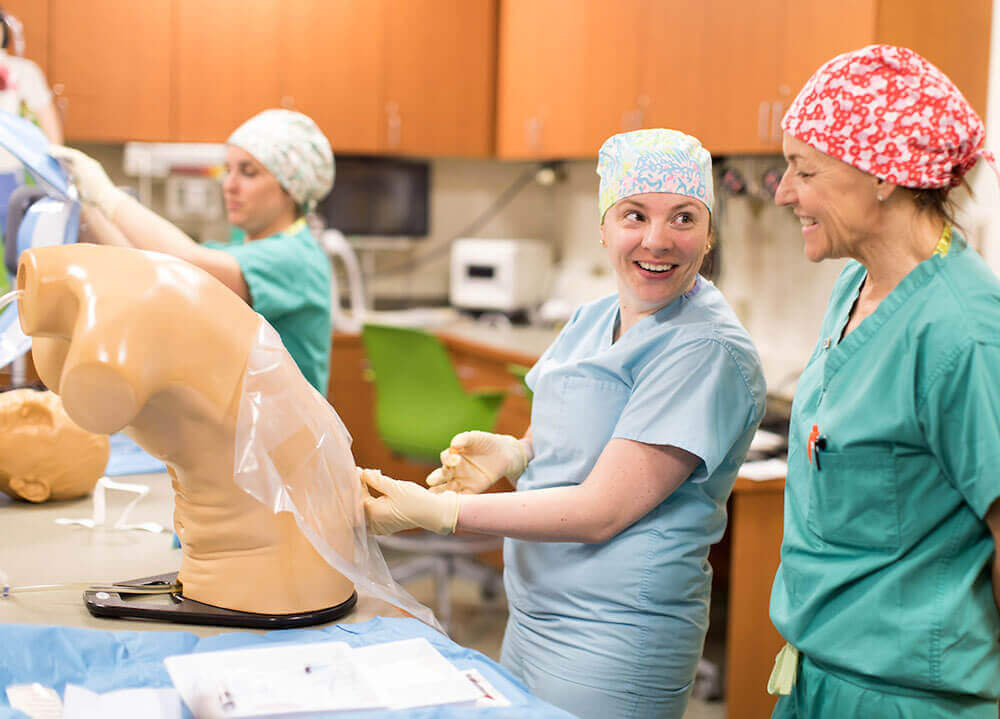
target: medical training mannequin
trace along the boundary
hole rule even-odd
[[[59,397],[51,392],[42,392],[29,389],[17,389],[0,394],[0,490],[13,497],[33,502],[74,499],[88,494],[102,475],[109,459],[109,440],[107,436],[89,432],[76,425],[68,416]]]
[[[290,512],[276,513],[235,484],[233,476],[235,434],[244,370],[262,320],[245,302],[205,272],[174,257],[129,249],[79,244],[28,250],[20,259],[16,286],[25,292],[19,304],[22,329],[34,338],[33,355],[40,379],[61,396],[68,415],[83,428],[107,434],[123,429],[144,449],[167,463],[176,494],[174,521],[183,549],[179,578],[186,598],[233,610],[272,614],[300,613],[335,606],[351,598],[354,585],[326,563],[298,528]],[[311,393],[311,388],[285,352],[276,375],[282,392]],[[300,431],[270,456],[279,471],[292,464],[314,438]],[[325,537],[335,550],[349,557],[353,528],[345,526],[341,535]]]

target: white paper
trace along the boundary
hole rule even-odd
[[[474,702],[483,694],[424,638],[405,640],[356,648],[353,655],[362,672],[386,699],[390,708],[399,709],[445,704]]]
[[[738,473],[738,476],[749,480],[760,481],[779,479],[784,479],[787,474],[787,461],[779,459],[770,459],[766,460],[747,462],[743,464]]]
[[[36,682],[29,684],[10,685],[6,687],[6,695],[12,708],[24,713],[32,719],[60,719],[63,715],[63,705],[58,693],[53,689]]]
[[[181,719],[182,713],[180,698],[177,692],[171,688],[139,688],[118,690],[100,694],[78,685],[67,684],[64,694],[62,719],[107,719],[111,717],[141,717],[145,719]]]
[[[484,694],[448,661],[424,638],[387,643],[354,649],[342,642],[285,645],[172,656],[164,660],[168,672],[183,701],[198,718],[227,719],[241,717],[284,716],[305,713],[390,709],[457,703],[472,704]]]

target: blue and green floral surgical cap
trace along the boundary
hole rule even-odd
[[[257,114],[238,127],[226,142],[246,150],[272,173],[302,211],[309,212],[332,189],[334,178],[334,157],[328,140],[312,119],[301,113],[283,109],[270,109]]]
[[[645,193],[672,193],[691,197],[703,203],[711,213],[714,200],[711,157],[696,138],[675,130],[665,129],[646,129],[615,135],[605,141],[600,150],[597,171],[600,177],[599,204],[602,223],[608,209],[618,201],[633,195]]]

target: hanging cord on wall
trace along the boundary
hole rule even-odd
[[[418,257],[367,273],[362,275],[367,282],[375,279],[410,272],[449,252],[454,242],[460,238],[473,236],[506,207],[527,186],[536,180],[539,171],[547,167],[546,163],[528,168],[519,176],[499,195],[495,201],[459,232],[443,243]]]

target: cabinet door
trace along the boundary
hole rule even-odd
[[[49,13],[49,0],[4,0],[2,7],[5,15],[11,15],[22,23],[25,42],[25,57],[32,60],[46,73],[48,69],[48,54],[47,50]],[[13,54],[14,48],[10,45],[8,52]]]
[[[383,0],[282,0],[281,34],[274,40],[280,44],[282,81],[282,104],[309,115],[327,135],[335,152],[373,153],[378,150],[380,121],[383,117],[381,109],[381,82],[384,64]]]
[[[697,136],[712,115],[706,96],[706,86],[710,71],[709,56],[719,54],[719,47],[710,38],[708,32],[708,7],[700,0],[650,0],[648,13],[643,21],[645,54],[641,65],[639,107],[643,127],[675,129]]]
[[[785,0],[758,0],[752,3],[741,0],[706,0],[706,26],[710,32],[707,44],[706,70],[702,79],[702,90],[707,116],[703,120],[700,140],[714,154],[742,152],[777,151],[780,147],[780,132],[776,131],[777,120],[772,117],[772,108],[777,101],[783,40],[782,15],[786,5]]]
[[[981,116],[985,116],[989,81],[990,53],[990,29],[994,0],[964,0],[958,3],[940,3],[929,0],[878,0],[876,42],[905,46],[918,52],[947,75]],[[996,24],[993,20],[993,34],[997,35]],[[987,142],[994,143],[996,138],[990,138]]]
[[[651,49],[645,41],[648,24],[653,20],[651,6],[663,4],[660,0],[619,0],[612,4],[604,0],[588,0],[579,4],[584,20],[583,68],[584,106],[580,116],[569,121],[583,124],[582,144],[573,155],[596,157],[603,142],[612,135],[642,128],[643,111],[640,93],[640,68],[645,55]]]
[[[279,32],[279,0],[212,0],[175,0],[176,14],[175,112],[174,139],[181,141],[223,142],[240,123],[261,110],[279,105],[281,95],[279,79],[280,67],[276,40]]]
[[[556,157],[576,155],[585,144],[583,117],[585,109],[583,49],[585,45],[585,24],[582,0],[504,0],[501,6],[498,84],[497,153],[500,158]]]
[[[382,148],[386,151],[427,155],[486,156],[492,151],[497,8],[495,0],[385,0],[385,68],[384,113],[381,125]]]
[[[862,47],[875,41],[875,0],[839,0],[835,4],[825,0],[788,0],[784,15],[785,20],[781,84],[778,89],[781,105],[785,110],[805,83],[822,64],[839,54]]]
[[[75,140],[114,141],[135,140],[164,141],[170,138],[171,0],[88,0],[49,0],[49,80],[54,88],[61,86],[66,137]]]

